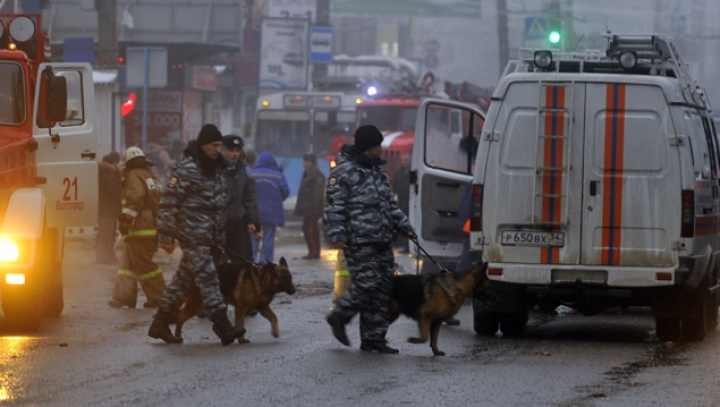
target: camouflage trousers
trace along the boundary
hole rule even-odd
[[[187,297],[195,288],[199,288],[205,310],[212,315],[217,311],[226,309],[220,289],[218,274],[211,255],[211,248],[207,246],[190,246],[181,248],[183,255],[178,267],[171,281],[165,290],[160,300],[160,308],[166,311],[171,312],[179,309]]]
[[[149,302],[153,302],[159,299],[165,288],[165,284],[161,269],[152,259],[157,249],[157,238],[126,238],[120,265],[113,290],[113,299],[135,303],[137,298],[137,286],[139,282]]]
[[[389,305],[392,288],[392,277],[394,270],[394,257],[391,245],[387,244],[352,246],[344,251],[350,275],[351,283],[344,295],[337,299],[333,312],[340,316],[341,322],[348,323],[359,311],[360,315],[360,336],[363,341],[384,341],[390,322]]]

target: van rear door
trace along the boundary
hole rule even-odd
[[[651,85],[614,83],[586,83],[584,178],[582,188],[583,210],[582,265],[671,266],[677,263],[677,251],[672,249],[673,240],[680,236],[681,189],[679,162],[679,148],[673,147],[674,133],[667,101],[660,87]]]
[[[449,259],[456,259],[461,255],[463,241],[468,238],[468,234],[462,232],[461,220],[458,219],[459,206],[469,184],[471,183],[478,141],[484,121],[484,113],[472,105],[440,99],[426,99],[421,102],[416,123],[415,142],[413,151],[410,202],[410,218],[418,236],[420,245],[434,257]]]
[[[518,81],[510,84],[498,109],[493,129],[486,129],[490,142],[483,141],[482,150],[487,148],[488,152],[484,167],[479,173],[479,182],[484,184],[483,214],[484,256],[489,262],[560,264],[580,264],[583,158],[583,114],[585,95],[585,85],[569,81]]]

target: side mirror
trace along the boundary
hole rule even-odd
[[[61,122],[66,120],[67,112],[67,87],[66,78],[62,76],[53,76],[49,78],[48,85],[48,89],[46,101],[47,117],[51,123]]]

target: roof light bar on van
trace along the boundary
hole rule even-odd
[[[548,68],[552,63],[552,52],[548,50],[539,50],[535,52],[533,58],[535,66],[539,68],[544,69]]]
[[[636,52],[632,51],[625,51],[619,54],[618,60],[621,67],[628,69],[634,68],[637,64],[637,56]]]

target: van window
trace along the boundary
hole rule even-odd
[[[464,114],[461,110],[433,104],[428,104],[426,113],[425,164],[430,167],[469,175],[472,174],[477,147],[482,128],[482,118],[475,114]]]
[[[713,130],[709,121],[706,117],[702,117],[702,121],[704,133],[707,143],[709,147],[711,164],[712,171],[711,178],[716,179],[720,173],[719,171],[718,165],[720,165],[718,161],[720,156],[719,155],[717,140],[715,139]]]
[[[692,150],[694,169],[696,179],[708,179],[711,175],[711,164],[712,166],[710,151],[708,147],[708,142],[705,136],[705,132],[700,115],[695,111],[689,110],[685,110],[685,123]]]

